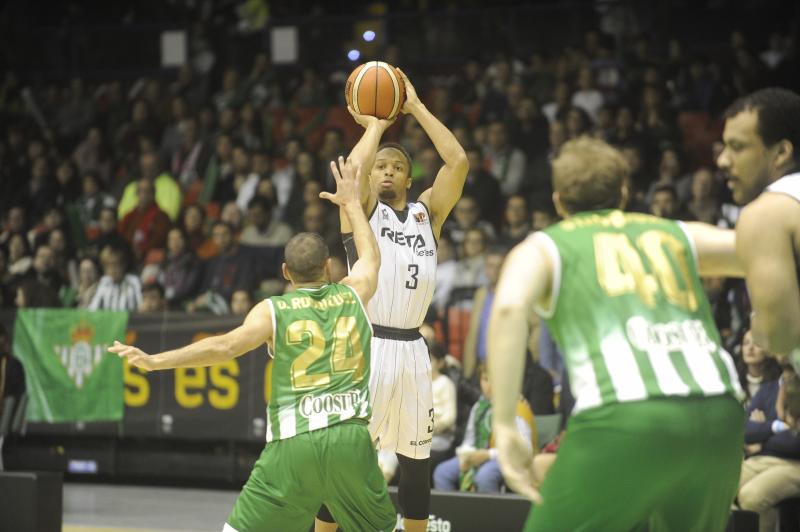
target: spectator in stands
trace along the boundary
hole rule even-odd
[[[9,237],[7,246],[8,250],[8,271],[14,279],[18,279],[26,275],[32,264],[33,260],[27,238],[21,233],[14,233]]]
[[[738,500],[741,509],[759,512],[759,530],[763,532],[773,532],[776,528],[777,513],[775,505],[784,499],[800,495],[800,437],[797,433],[796,417],[800,412],[797,389],[797,377],[791,369],[786,369],[779,380],[763,384],[750,404],[745,432],[745,447],[748,457],[743,464],[739,485]],[[786,397],[792,397],[792,403],[787,404]]]
[[[506,124],[501,121],[496,121],[489,124],[487,135],[487,143],[484,149],[484,154],[489,172],[493,175],[498,182],[502,193],[507,196],[518,193],[523,185],[523,179],[525,172],[526,158],[523,152],[509,143]]]
[[[554,86],[553,95],[553,100],[545,104],[542,108],[542,112],[551,124],[557,120],[563,118],[571,101],[571,92],[569,84],[565,81],[561,81]]]
[[[141,155],[139,161],[140,179],[146,179],[153,182],[155,193],[155,201],[159,208],[167,214],[170,220],[176,220],[181,209],[182,193],[178,184],[169,173],[161,170],[157,152],[146,152]],[[138,183],[133,181],[126,186],[119,204],[119,218],[122,219],[138,206]]]
[[[73,287],[77,286],[78,280],[78,266],[74,252],[65,232],[62,228],[54,228],[48,235],[47,243],[53,254],[53,268],[59,278],[63,280],[66,287]]]
[[[248,290],[237,290],[231,295],[230,307],[231,313],[235,315],[244,316],[250,311],[254,304],[253,298],[251,294]]]
[[[491,308],[503,261],[506,253],[504,248],[491,248],[485,256],[485,272],[488,282],[485,286],[479,287],[474,293],[469,328],[466,339],[462,358],[463,376],[468,379],[473,379],[477,367],[486,362],[487,348],[487,330]]]
[[[201,309],[205,309],[217,313],[227,313],[227,304],[235,290],[240,289],[251,290],[255,282],[252,264],[244,258],[240,248],[233,239],[233,228],[225,222],[217,221],[212,228],[212,236],[219,251],[218,255],[206,263],[204,274],[200,287],[200,295],[188,304],[187,308],[190,312]]]
[[[21,278],[22,282],[29,281],[36,285],[38,289],[42,294],[46,294],[47,301],[59,302],[54,306],[60,306],[60,293],[65,284],[65,280],[61,278],[55,268],[55,254],[48,244],[41,244],[36,249],[33,260],[31,269]]]
[[[72,159],[76,164],[81,175],[85,175],[91,173],[97,176],[104,184],[109,182],[111,171],[111,165],[110,153],[103,138],[102,129],[96,125],[88,129],[85,139],[78,145],[72,154]]]
[[[680,206],[677,193],[673,184],[669,183],[661,183],[652,189],[653,194],[650,206],[650,213],[657,216],[669,219],[681,220],[686,220],[688,217]]]
[[[153,313],[166,311],[167,306],[167,302],[164,296],[164,287],[158,282],[145,284],[142,290],[142,300],[138,308],[138,313]]]
[[[753,342],[751,330],[747,330],[742,340],[740,357],[736,357],[737,368],[741,385],[746,395],[747,405],[763,385],[777,380],[781,374],[781,368],[776,359]]]
[[[495,238],[495,233],[493,227],[486,220],[482,219],[480,205],[476,197],[462,195],[454,209],[453,217],[449,219],[445,222],[445,229],[454,243],[459,246],[463,243],[468,230],[475,228],[479,228],[490,238]]]
[[[137,276],[127,272],[128,265],[126,255],[122,250],[107,246],[101,250],[100,259],[103,269],[103,274],[93,298],[88,307],[89,310],[117,310],[133,312],[137,310],[142,301],[142,288],[140,280]]]
[[[27,210],[31,215],[32,219],[37,219],[43,215],[47,209],[54,205],[55,201],[55,196],[54,177],[51,173],[49,161],[44,156],[40,156],[32,161],[30,169],[30,176],[26,186],[17,191],[19,199],[27,205]]]
[[[224,200],[235,199],[238,207],[243,211],[246,211],[249,203],[256,194],[257,187],[260,180],[260,176],[252,170],[252,159],[251,154],[244,145],[239,144],[234,146],[233,153],[233,179],[229,182],[230,191],[224,194]]]
[[[57,228],[63,228],[65,223],[65,216],[64,212],[60,207],[54,206],[50,206],[45,212],[40,222],[33,227],[28,233],[28,239],[32,246],[36,247],[41,244],[46,242],[49,234],[53,230]]]
[[[180,144],[168,154],[171,172],[183,189],[187,191],[196,186],[196,194],[199,194],[202,186],[201,176],[209,157],[204,140],[199,135],[197,120],[190,116],[181,121],[179,125]]]
[[[511,248],[527,237],[531,229],[527,205],[525,197],[517,194],[509,197],[506,201],[503,224],[500,234],[497,240],[499,245],[506,248]]]
[[[518,105],[512,107],[512,114],[509,125],[509,137],[526,154],[526,161],[529,161],[541,153],[546,152],[548,145],[548,137],[549,123],[546,117],[542,114],[539,106],[534,98],[527,96],[522,98]]]
[[[99,267],[97,261],[91,257],[85,257],[80,261],[79,270],[79,277],[75,301],[78,308],[88,308],[92,301],[99,285],[100,273]]]
[[[230,225],[230,226],[234,232],[234,239],[238,242],[240,237],[243,225],[244,219],[243,211],[241,211],[235,201],[231,200],[223,205],[221,209],[219,219],[224,222]]]
[[[645,198],[648,204],[652,202],[652,198],[657,187],[664,184],[669,184],[676,188],[676,197],[680,198],[682,196],[677,192],[677,188],[681,182],[681,187],[686,189],[690,188],[690,181],[683,181],[682,166],[679,153],[676,148],[669,144],[663,144],[660,154],[660,160],[658,168],[658,177],[656,181],[651,182]],[[682,197],[688,197],[688,190]]]
[[[15,303],[17,308],[56,308],[60,307],[60,300],[57,294],[43,285],[37,282],[33,279],[25,279],[16,285],[16,292]]]
[[[201,277],[201,265],[193,250],[189,247],[185,231],[179,227],[173,227],[167,234],[166,254],[161,266],[159,278],[159,283],[163,286],[166,300],[170,308],[175,309],[180,308],[185,301],[195,296]]]
[[[576,138],[589,133],[591,129],[591,120],[585,110],[576,106],[570,106],[567,111],[564,119],[564,123],[566,128],[566,135],[568,139]]]
[[[284,223],[273,218],[273,205],[265,198],[259,196],[252,199],[248,207],[248,224],[241,233],[240,244],[251,246],[266,247],[283,247],[293,235],[291,228]]]
[[[715,176],[709,168],[705,167],[700,167],[692,174],[691,189],[691,197],[687,203],[687,209],[694,219],[703,222],[715,225],[720,217],[720,210],[718,198],[716,191],[716,185]]]
[[[76,167],[72,161],[68,159],[64,159],[56,166],[54,201],[55,205],[63,207],[77,200],[81,192],[81,186],[78,180]]]
[[[468,196],[481,199],[485,219],[491,222],[495,222],[499,219],[503,196],[498,182],[485,168],[483,162],[483,157],[481,148],[476,144],[471,144],[466,147],[465,151],[469,160],[469,170],[462,193],[462,197]]]
[[[435,420],[431,446],[431,472],[433,472],[438,464],[453,456],[453,449],[457,408],[456,385],[446,374],[442,372],[446,365],[446,353],[442,345],[435,341],[428,343],[431,360],[432,391],[434,415]]]
[[[100,182],[96,173],[90,171],[83,174],[82,183],[82,192],[76,203],[79,218],[85,229],[87,235],[95,236],[99,231],[99,223],[101,210],[105,207],[115,210],[116,202],[113,197],[101,189]]]
[[[474,228],[467,231],[462,246],[459,260],[457,264],[457,273],[454,288],[466,289],[473,291],[479,287],[487,285],[488,281],[485,269],[486,253],[488,245],[486,235],[481,228]]]
[[[327,204],[319,200],[307,204],[303,211],[301,231],[316,233],[322,236],[332,255],[342,255],[343,249],[341,242],[341,233],[338,227],[338,213],[333,211],[327,207]]]
[[[181,95],[171,97],[169,109],[169,121],[165,126],[161,135],[161,139],[159,148],[159,152],[162,158],[167,161],[171,161],[172,154],[180,148],[183,142],[183,134],[181,130],[182,123],[187,117],[189,113],[188,107],[185,100]]]
[[[18,233],[23,234],[27,230],[26,217],[26,211],[23,205],[12,205],[4,217],[2,230],[0,232],[0,245],[7,245],[11,236]]]
[[[217,252],[216,248],[206,229],[206,212],[204,208],[196,204],[192,204],[186,206],[181,217],[181,226],[187,239],[188,247],[196,253],[199,258],[206,259],[216,254]]]
[[[500,492],[503,485],[503,479],[497,460],[497,451],[491,447],[491,391],[485,366],[481,365],[478,369],[482,394],[471,410],[464,439],[456,450],[456,456],[438,465],[434,471],[434,488],[443,491],[476,491],[484,493]],[[521,400],[517,410],[516,424],[525,441],[530,443],[536,449],[536,437],[532,414],[525,401]]]
[[[225,183],[229,183],[233,175],[233,142],[229,133],[221,133],[217,136],[214,146],[214,152],[210,158],[203,174],[203,184],[200,194],[199,202],[202,206],[212,201],[219,201],[218,191],[223,189]]]
[[[95,257],[99,257],[100,252],[107,247],[112,247],[115,249],[121,250],[125,253],[126,263],[131,260],[132,254],[128,242],[118,233],[117,228],[118,224],[117,219],[117,210],[111,207],[104,207],[100,209],[99,223],[98,221],[99,234],[90,243],[89,254]]]
[[[146,177],[138,180],[137,185],[137,205],[135,209],[127,213],[119,223],[119,233],[128,243],[133,252],[133,256],[137,262],[143,261],[151,250],[164,248],[167,234],[170,226],[170,220],[166,213],[162,210],[156,202],[156,191],[154,183],[151,179]]]

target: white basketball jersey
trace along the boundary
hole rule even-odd
[[[788,195],[800,202],[800,173],[793,173],[782,177],[768,186],[765,191],[769,192],[780,193]]]
[[[376,237],[381,255],[381,264],[376,292],[369,302],[367,308],[368,315],[373,324],[404,329],[416,328],[421,325],[431,302],[434,291],[437,261],[436,244],[427,207],[421,202],[407,203],[407,211],[398,214],[388,205],[379,201],[369,220],[370,225]],[[405,221],[401,220],[402,214],[406,214]]]

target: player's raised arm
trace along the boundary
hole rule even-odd
[[[439,155],[445,163],[439,171],[432,187],[421,194],[419,199],[431,209],[432,227],[437,238],[448,215],[460,198],[469,168],[469,164],[465,151],[451,131],[430,112],[419,99],[414,88],[405,73],[398,69],[404,80],[406,92],[406,99],[402,112],[412,114],[432,141]]]
[[[320,197],[328,200],[339,206],[342,217],[347,219],[352,228],[353,236],[358,258],[351,268],[349,275],[343,279],[342,283],[351,286],[359,296],[365,305],[371,297],[377,288],[378,273],[380,266],[380,254],[376,239],[371,229],[359,199],[359,182],[366,179],[361,173],[361,167],[350,159],[346,161],[339,156],[339,165],[331,161],[331,170],[336,181],[337,190],[335,194],[324,192],[320,193]]]
[[[800,346],[800,306],[797,270],[793,249],[794,228],[800,217],[798,203],[793,198],[780,194],[764,194],[744,209],[737,223],[736,236],[736,248],[747,275],[747,286],[755,312],[752,319],[751,328],[755,342],[767,350],[776,354],[788,354]]]
[[[534,489],[532,453],[529,442],[524,441],[515,424],[517,402],[520,396],[525,363],[529,316],[535,304],[541,304],[549,295],[552,276],[552,266],[549,258],[541,249],[537,240],[531,236],[511,251],[505,261],[498,283],[490,317],[488,332],[488,358],[489,378],[492,391],[492,420],[499,461],[505,480],[515,491],[534,500],[541,500],[538,492]]]
[[[702,222],[688,222],[683,225],[694,245],[697,255],[698,272],[701,277],[744,277],[745,273],[743,265],[736,252],[736,235],[733,229],[722,229]]]
[[[271,340],[273,332],[271,307],[267,301],[262,301],[249,312],[241,326],[223,335],[209,337],[184,347],[150,356],[134,346],[125,345],[117,341],[108,350],[128,359],[131,365],[147,370],[159,370],[183,367],[197,367],[214,365],[242,355]]]
[[[349,154],[348,159],[361,168],[364,179],[359,180],[359,196],[361,204],[365,212],[370,213],[377,199],[371,188],[369,177],[383,133],[393,124],[395,119],[387,120],[368,115],[358,114],[349,106],[348,110],[358,124],[365,128],[363,135]]]

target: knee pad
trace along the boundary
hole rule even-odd
[[[398,498],[404,517],[417,520],[427,520],[429,516],[430,504],[430,458],[420,460],[398,455],[400,471],[400,477],[398,489]]]

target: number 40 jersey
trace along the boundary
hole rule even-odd
[[[538,309],[561,350],[569,373],[571,387],[576,398],[575,413],[608,404],[660,397],[740,395],[741,391],[732,359],[724,349],[698,275],[693,243],[679,223],[646,215],[607,210],[578,214],[529,237],[539,239],[551,256],[554,276],[550,308]]]
[[[368,314],[373,324],[402,329],[418,328],[422,324],[434,294],[437,261],[436,244],[427,207],[422,202],[408,203],[406,211],[396,212],[388,205],[379,201],[368,220],[376,237],[381,255],[381,262],[377,290],[367,305]],[[348,246],[348,263],[353,264],[352,246]]]

